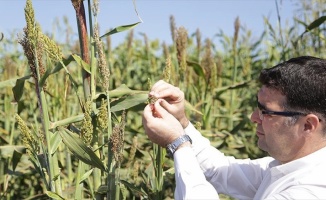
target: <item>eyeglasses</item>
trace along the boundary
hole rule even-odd
[[[260,120],[263,120],[265,114],[270,115],[276,115],[288,117],[292,117],[294,116],[301,115],[303,116],[308,115],[307,114],[299,112],[287,111],[274,111],[266,110],[265,106],[261,105],[257,100],[257,104],[259,116]]]

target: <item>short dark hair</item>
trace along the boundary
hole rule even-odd
[[[260,74],[259,81],[268,88],[276,89],[286,96],[286,106],[293,109],[302,111],[306,113],[320,113],[325,120],[326,118],[326,60],[324,59],[308,56],[303,56],[301,57],[293,58],[268,69],[264,69]]]

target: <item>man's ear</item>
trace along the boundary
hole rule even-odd
[[[320,127],[320,121],[318,117],[316,115],[312,114],[307,114],[309,115],[305,116],[304,127],[304,131],[308,133],[310,133],[315,132],[318,127],[319,125]]]

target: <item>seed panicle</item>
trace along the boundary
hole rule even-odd
[[[28,150],[28,154],[34,154],[34,155],[39,153],[40,148],[38,142],[36,138],[31,132],[30,130],[27,126],[23,119],[17,114],[15,114],[15,120],[17,121],[18,125],[18,127],[22,135],[22,140],[24,145],[27,149]]]
[[[109,88],[109,80],[110,72],[108,68],[107,69],[107,64],[104,51],[103,50],[103,42],[100,40],[99,35],[99,29],[97,23],[94,27],[94,40],[97,47],[98,59],[98,66],[101,76],[102,74],[102,78],[101,82],[104,89],[106,92]]]
[[[84,109],[84,118],[82,123],[81,132],[81,137],[85,144],[90,145],[91,141],[92,143],[93,135],[93,127],[91,115],[92,110],[91,109],[91,101],[89,100],[85,102]]]

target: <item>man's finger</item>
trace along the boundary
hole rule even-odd
[[[170,113],[171,113],[171,104],[164,99],[161,99],[160,104],[164,109]]]
[[[147,119],[153,117],[153,113],[150,105],[147,105],[144,109],[143,114],[143,118]]]
[[[168,115],[170,115],[170,113],[161,105],[162,101],[165,101],[162,99],[160,99],[156,101],[154,105],[156,114],[162,118],[164,118]]]

